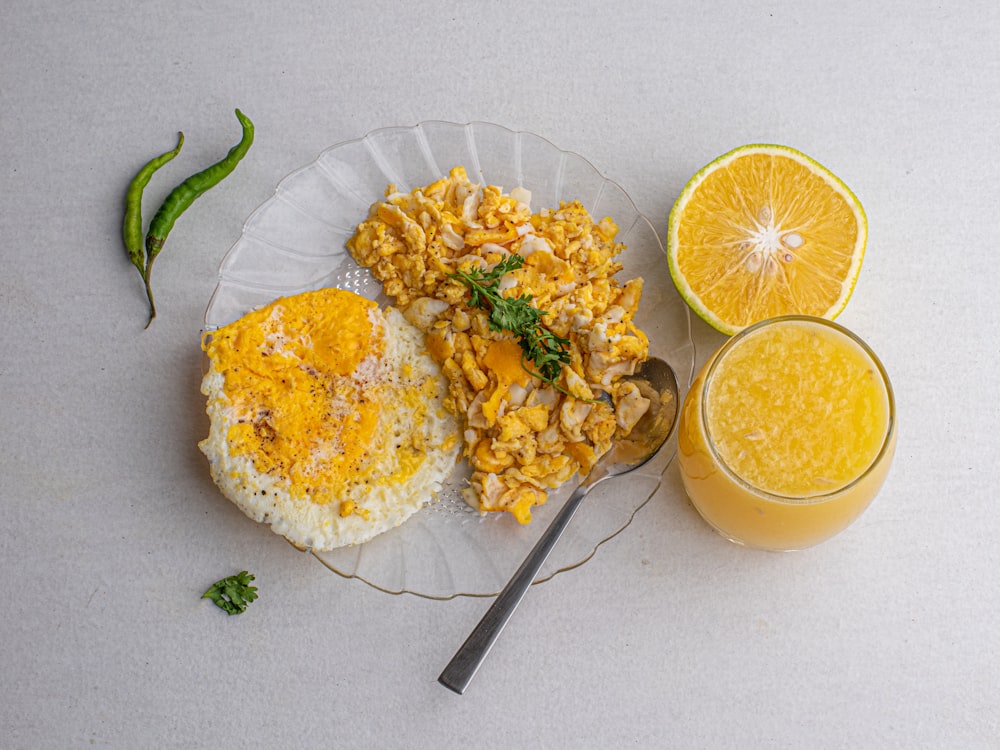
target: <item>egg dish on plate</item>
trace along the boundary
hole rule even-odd
[[[390,185],[346,244],[353,258],[376,278],[397,307],[385,308],[352,292],[329,288],[281,298],[203,337],[202,345],[210,363],[202,383],[211,422],[209,437],[200,443],[219,489],[244,512],[301,548],[323,551],[364,542],[400,524],[434,498],[453,471],[461,448],[472,470],[464,495],[467,503],[482,512],[508,512],[521,524],[531,521],[531,509],[575,475],[586,475],[617,437],[627,435],[650,404],[626,379],[648,355],[648,338],[633,321],[642,295],[642,278],[619,281],[617,226],[609,216],[596,222],[577,200],[532,213],[529,190],[474,184],[460,165],[443,178],[407,194]],[[559,343],[559,364],[547,372],[529,353],[525,335],[497,324],[494,310],[507,304],[533,307],[531,334]],[[492,302],[479,304],[470,279],[491,280]]]
[[[263,522],[298,547],[321,551],[364,542],[404,521],[433,498],[455,467],[460,441],[456,420],[443,404],[448,389],[439,367],[426,352],[424,336],[394,308],[381,309],[376,303],[346,290],[324,289],[279,299],[203,337],[202,345],[210,363],[202,383],[211,424],[209,436],[198,445],[209,460],[212,477],[225,496],[256,521]]]
[[[619,228],[609,216],[596,221],[578,200],[532,212],[530,191],[518,186],[506,194],[501,186],[472,184],[464,167],[456,166],[448,176],[406,193],[390,184],[346,245],[354,260],[370,270],[405,316],[427,335],[427,346],[448,380],[446,406],[462,420],[464,453],[473,469],[465,501],[483,512],[510,512],[521,524],[531,521],[531,508],[546,502],[548,492],[577,475],[586,475],[618,436],[627,435],[650,405],[634,384],[623,380],[648,356],[648,338],[634,321],[644,287],[642,277],[621,282],[614,276],[623,266],[615,259],[626,247],[615,239]],[[526,303],[540,311],[540,328],[531,323],[529,334],[563,342],[562,363],[551,378],[544,376],[544,362],[529,355],[525,337],[497,324],[496,307]],[[482,304],[483,285],[475,290],[463,281],[475,278],[495,284],[493,300]],[[512,268],[496,279],[497,268]]]

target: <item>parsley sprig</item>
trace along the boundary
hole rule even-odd
[[[239,614],[246,610],[247,605],[257,599],[257,588],[248,584],[255,580],[254,576],[245,570],[236,575],[217,581],[203,594],[202,598],[209,598],[219,607],[231,615]]]
[[[469,307],[480,307],[489,312],[489,328],[494,331],[509,331],[514,335],[522,350],[522,366],[531,374],[550,384],[555,384],[561,374],[563,365],[570,363],[569,345],[570,341],[555,334],[544,327],[541,321],[548,312],[531,305],[532,295],[523,295],[503,297],[498,290],[499,279],[507,273],[522,267],[525,258],[515,253],[507,256],[487,272],[476,268],[465,271],[460,270],[450,276],[464,284],[470,290]],[[535,371],[526,366],[525,361],[533,362]]]

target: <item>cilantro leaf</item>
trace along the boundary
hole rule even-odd
[[[488,311],[490,329],[496,331],[508,331],[513,334],[523,351],[523,359],[534,364],[535,372],[525,367],[534,376],[554,385],[562,372],[562,367],[570,362],[569,340],[556,335],[542,325],[542,318],[548,313],[530,304],[532,299],[531,295],[503,297],[498,290],[499,279],[505,274],[522,267],[525,258],[515,253],[506,257],[489,270],[471,269],[450,274],[451,278],[457,279],[470,290],[469,307],[479,307]]]
[[[257,599],[257,588],[248,584],[255,580],[254,576],[245,570],[236,575],[225,578],[216,582],[203,594],[201,598],[208,598],[230,615],[240,614],[246,610],[247,605]]]

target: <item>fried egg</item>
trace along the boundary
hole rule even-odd
[[[427,355],[424,335],[392,307],[386,308],[346,290],[324,289],[279,299],[204,337],[202,345],[210,363],[200,388],[208,400],[209,436],[198,445],[209,461],[212,478],[225,496],[255,521],[262,522],[300,548],[322,551],[364,542],[396,526],[433,499],[455,467],[461,442],[456,419],[443,406],[448,387],[437,364]]]

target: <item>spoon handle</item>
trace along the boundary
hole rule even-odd
[[[437,679],[442,685],[459,694],[464,692],[523,597],[533,582],[538,572],[573,517],[592,484],[586,483],[577,487],[512,577]]]

